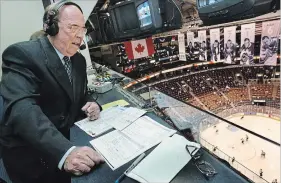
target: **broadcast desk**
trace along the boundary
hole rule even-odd
[[[171,182],[174,183],[247,183],[248,181],[233,171],[220,161],[214,157],[209,153],[203,149],[203,154],[202,159],[212,164],[218,173],[215,177],[208,180],[198,171],[195,165],[190,161],[178,174]],[[117,178],[129,167],[134,160],[126,164],[114,171],[113,172],[106,163],[101,165],[97,167],[89,173],[85,175],[77,177],[72,177],[72,183],[114,183]],[[71,141],[73,142],[78,146],[91,146],[89,142],[93,138],[88,135],[77,127],[75,125],[71,130]],[[106,93],[98,96],[98,102],[102,105],[116,100],[123,99],[130,103],[125,97],[115,89],[114,89]],[[153,113],[148,113],[147,115],[158,122],[164,125],[169,127],[162,119],[158,117]],[[127,177],[121,183],[136,183],[136,181]],[[152,150],[148,150],[147,154],[149,152]]]

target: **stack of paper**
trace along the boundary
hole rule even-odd
[[[118,130],[122,130],[128,126],[139,118],[146,113],[146,112],[147,111],[132,107],[128,107],[130,108],[127,108],[116,116],[114,120],[108,121],[108,125],[109,124],[114,127],[114,128]]]
[[[142,183],[163,182],[167,183],[171,181],[178,173],[191,159],[190,155],[186,149],[186,145],[196,146],[196,150],[194,151],[193,155],[199,150],[200,144],[189,141],[183,137],[176,134],[171,137],[167,138],[160,144],[143,160],[130,172],[126,175],[129,177],[138,181]],[[189,146],[189,151],[192,152],[195,148]]]
[[[100,118],[94,121],[91,121],[87,118],[84,119],[75,123],[78,127],[84,131],[89,135],[93,137],[95,137],[113,128],[113,127],[109,122],[114,120],[118,115],[123,112],[126,108],[122,107],[114,107],[101,111],[100,116]]]
[[[105,135],[91,141],[90,142],[95,149],[102,155],[109,166],[114,170],[128,162],[147,150],[161,142],[164,139],[176,133],[176,131],[168,128],[162,125],[148,117],[146,116],[140,118],[121,131],[116,130],[109,133]]]
[[[139,109],[131,107],[127,108],[119,106],[115,106],[117,107],[112,107],[102,111],[100,114],[100,118],[96,120],[92,121],[91,121],[87,118],[84,119],[75,123],[77,126],[88,134],[93,137],[95,137],[113,128],[117,129],[118,130],[122,130],[139,118],[146,113],[146,111]]]

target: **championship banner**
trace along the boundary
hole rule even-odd
[[[262,30],[260,54],[260,64],[271,65],[276,65],[277,63],[277,57],[278,45],[278,41],[280,33],[280,20],[274,20],[276,21],[272,21],[264,22],[262,24]]]
[[[212,61],[220,61],[220,29],[211,29],[210,32],[211,53],[212,53],[211,60]]]
[[[236,26],[231,26],[233,27],[228,27],[224,28],[224,63],[230,64],[234,64],[235,63],[235,59],[236,51],[235,53],[236,47]]]
[[[206,34],[206,30],[201,30],[203,31],[198,31],[198,35],[199,51],[199,60],[202,61],[207,61],[207,51],[206,36],[207,38]]]
[[[186,33],[187,37],[187,53],[189,56],[193,55],[194,47],[194,33],[192,32],[188,32]]]
[[[253,24],[249,24],[243,25],[241,27],[241,40],[240,57],[240,64],[243,65],[247,65],[254,64],[254,51],[255,33],[255,23],[251,23]]]
[[[187,61],[186,57],[185,44],[185,38],[184,34],[180,33],[178,35],[179,53],[179,60],[183,61]]]

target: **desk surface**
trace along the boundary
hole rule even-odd
[[[178,174],[172,181],[171,183],[233,183],[248,183],[248,181],[243,178],[229,168],[210,154],[203,150],[203,154],[202,159],[212,164],[218,173],[215,177],[207,181],[203,176],[197,169],[193,163],[189,162]],[[85,175],[78,177],[72,177],[72,183],[113,183],[131,164],[134,160],[126,164],[114,171],[113,172],[106,163],[99,166],[94,169],[89,173]],[[89,141],[94,139],[88,135],[77,127],[75,125],[71,130],[71,140],[78,146],[84,146],[86,145],[91,147]],[[98,102],[102,105],[106,103],[121,99],[128,100],[123,97],[120,93],[114,89],[104,94],[100,95],[98,98]],[[158,122],[166,126],[168,126],[162,119],[158,117],[153,113],[148,113],[147,115]],[[135,183],[137,182],[127,177],[121,183]]]

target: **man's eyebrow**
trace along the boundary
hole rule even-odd
[[[70,24],[75,26],[82,27],[76,24]],[[83,28],[86,28],[84,25]]]

